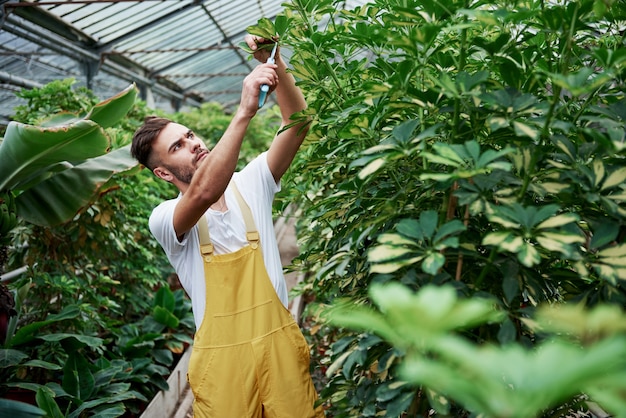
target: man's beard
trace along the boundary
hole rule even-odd
[[[185,184],[190,184],[190,183],[195,172],[195,168],[186,167],[182,168],[174,167],[165,167],[181,182]]]

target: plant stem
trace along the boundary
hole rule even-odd
[[[493,263],[494,260],[497,253],[495,246],[491,251],[489,256],[487,262],[481,271],[479,277],[476,279],[475,284],[477,288],[481,286],[483,281],[486,276],[488,271]]]
[[[461,253],[460,252],[457,261],[457,265],[455,278],[456,282],[461,280],[463,263],[463,254]],[[466,229],[469,223],[469,205],[465,206],[464,220],[464,224]]]
[[[550,129],[551,123],[554,117],[556,107],[560,100],[560,96],[562,88],[553,84],[553,92],[552,101],[543,126],[540,138],[540,142],[534,148],[529,166],[532,170],[534,168],[541,152],[542,146],[550,136]],[[574,36],[574,31],[576,20],[578,15],[579,5],[577,5],[571,21],[569,29],[567,33],[567,37],[562,48],[559,69],[562,74],[567,74],[569,71],[569,61],[571,54],[572,41]],[[525,174],[523,184],[518,195],[518,199],[522,200],[529,186],[534,173],[529,170]],[[546,41],[547,45],[550,42]],[[543,7],[543,0],[542,3],[542,9]]]
[[[452,132],[452,137],[453,143],[456,143],[459,125],[460,123],[461,103],[461,99],[457,95],[454,102],[454,110]],[[458,66],[458,74],[460,74],[464,69],[466,62],[466,55],[467,33],[467,29],[463,28],[461,31],[461,36],[459,57]],[[463,22],[467,22],[467,17],[465,17]]]

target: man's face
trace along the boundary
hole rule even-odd
[[[162,130],[153,143],[153,154],[157,158],[158,164],[153,171],[159,177],[174,184],[179,187],[185,187],[190,184],[192,178],[200,162],[207,156],[209,152],[202,140],[193,134],[194,133],[185,126],[171,122]]]

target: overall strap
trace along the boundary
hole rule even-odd
[[[235,182],[232,180],[231,185],[241,210],[244,220],[246,228],[247,233],[246,234],[247,240],[250,244],[253,249],[256,249],[259,245],[260,240],[260,236],[256,228],[253,217],[251,211],[249,207],[243,198],[237,187]]]
[[[241,210],[246,228],[246,236],[247,240],[253,249],[258,248],[260,243],[260,236],[255,226],[251,211],[238,189],[234,181],[229,184],[231,185]],[[211,242],[207,220],[205,214],[197,221],[201,255],[209,263],[213,254],[214,248]]]
[[[210,238],[207,220],[205,214],[203,214],[197,223],[199,236],[200,248],[201,254],[205,261],[210,262],[213,251],[214,250],[213,245],[210,240]]]

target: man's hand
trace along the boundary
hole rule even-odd
[[[270,92],[276,90],[276,99],[280,109],[282,120],[282,126],[272,142],[267,155],[268,165],[276,182],[278,182],[290,165],[308,130],[308,125],[295,125],[283,130],[285,126],[293,124],[292,115],[305,109],[306,103],[303,94],[296,85],[295,78],[288,72],[286,63],[280,55],[280,47],[277,48],[274,58],[275,65],[265,63],[271,54],[271,48],[260,46],[267,45],[275,46],[277,39],[266,39],[248,34],[245,38],[245,42],[253,52],[256,59],[263,63],[259,67],[263,68],[271,65],[276,75],[275,83],[267,83],[270,87]],[[258,89],[254,96],[258,99]],[[280,78],[280,86],[277,85]]]
[[[243,79],[243,89],[241,93],[241,101],[238,108],[246,115],[250,117],[254,116],[259,108],[259,94],[264,83],[271,87],[268,94],[275,90],[278,85],[278,75],[276,71],[279,67],[275,64],[259,64],[254,70]]]
[[[271,48],[260,48],[260,46],[265,45],[271,45],[272,47],[277,40],[267,39],[252,35],[247,34],[244,39],[250,49],[254,51],[253,55],[255,59],[262,63],[266,63],[271,53]],[[275,57],[276,63],[280,58],[280,46],[278,46]]]

